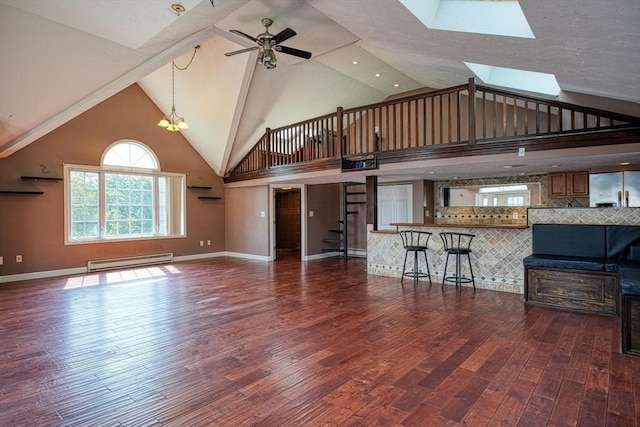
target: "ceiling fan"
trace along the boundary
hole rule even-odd
[[[273,24],[273,20],[268,18],[264,18],[260,21],[265,28],[265,32],[253,37],[238,30],[229,30],[233,33],[242,36],[251,40],[258,44],[258,46],[225,53],[225,57],[259,49],[258,58],[258,62],[262,64],[269,69],[275,68],[277,63],[275,51],[307,59],[311,58],[312,54],[309,52],[285,46],[279,44],[293,37],[298,33],[288,27],[276,35],[269,33],[269,27]]]

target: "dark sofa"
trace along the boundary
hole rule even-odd
[[[525,300],[529,303],[610,315],[622,315],[622,344],[624,352],[640,355],[640,226],[598,225],[534,224],[532,228],[532,254],[523,260],[525,268]]]

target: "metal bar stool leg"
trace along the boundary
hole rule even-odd
[[[405,250],[405,254],[403,268],[401,278],[401,285],[403,284],[403,280],[405,275],[406,266],[408,251]]]
[[[447,252],[445,263],[445,264],[442,281],[441,288],[444,289],[444,284],[446,277],[447,273],[447,269],[449,257],[449,253]]]
[[[456,279],[455,283],[456,289],[457,289],[461,290],[461,286],[462,282],[461,277],[461,273],[460,254],[456,252]]]
[[[467,253],[468,260],[469,262],[469,266],[471,277],[471,281],[473,285],[473,289],[475,290],[476,289],[475,285],[475,281],[473,272],[471,262],[470,255],[471,254]]]
[[[430,275],[430,270],[429,266],[428,261],[426,250],[424,250],[422,251],[424,255],[427,272],[428,280],[429,278],[430,288],[432,285],[432,283]]]

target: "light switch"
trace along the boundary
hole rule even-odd
[[[309,217],[313,217],[314,216],[314,212],[313,211],[309,211]]]
[[[266,213],[265,211],[261,211],[260,213],[260,217],[262,218],[266,217]]]

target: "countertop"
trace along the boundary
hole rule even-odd
[[[466,228],[489,229],[526,229],[530,227],[528,225],[512,224],[444,224],[422,223],[391,223],[390,225],[398,227],[415,227],[438,228]],[[370,233],[393,234],[397,233],[396,230],[371,230]]]

